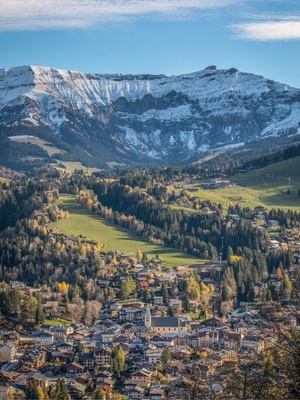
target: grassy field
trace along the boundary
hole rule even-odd
[[[64,171],[68,173],[73,173],[77,168],[77,170],[81,170],[82,169],[87,175],[91,175],[94,172],[96,172],[100,170],[97,168],[88,168],[84,166],[79,162],[68,162],[64,161],[56,160],[59,164],[61,164],[65,166],[65,168],[55,167],[58,169],[62,171]]]
[[[170,205],[169,206],[169,207],[175,210],[182,210],[192,213],[194,213],[199,212],[197,210],[190,208],[182,206],[172,204]]]
[[[85,236],[89,239],[97,240],[105,244],[105,251],[116,249],[130,256],[135,256],[138,249],[147,254],[148,258],[151,258],[157,254],[164,260],[164,264],[169,268],[173,266],[199,262],[203,261],[174,249],[153,245],[143,241],[139,238],[131,234],[124,229],[105,220],[85,209],[78,204],[74,195],[61,195],[60,198],[64,205],[65,209],[69,211],[71,217],[67,220],[61,220],[55,223],[50,224],[48,228],[55,227],[59,228],[61,233],[68,235],[73,235],[77,236],[81,234]]]
[[[235,186],[227,188],[207,189],[203,188],[201,183],[192,184],[184,186],[184,188],[179,188],[174,191],[179,192],[190,187],[196,188],[199,190],[192,192],[194,196],[199,198],[201,200],[209,200],[215,203],[219,204],[219,203],[226,207],[231,203],[239,203],[242,205],[244,204],[252,208],[259,205],[265,205],[259,197],[259,193],[255,190],[253,190],[249,187],[245,188],[241,186]]]
[[[260,169],[252,171],[246,174],[234,176],[231,179],[235,181],[243,187],[246,187],[254,193],[258,195],[259,200],[268,208],[288,208],[300,211],[300,197],[297,195],[300,188],[300,157],[296,157],[289,160],[276,163]],[[290,192],[290,196],[286,193],[289,188]]]
[[[238,203],[242,206],[248,206],[251,208],[258,206],[263,206],[269,209],[274,208],[288,208],[300,211],[300,197],[298,197],[298,191],[300,188],[300,156],[287,161],[280,162],[257,170],[254,170],[246,174],[231,176],[230,181],[236,183],[236,186],[226,188],[208,189],[202,188],[202,182],[184,186],[184,188],[177,188],[175,192],[179,192],[190,187],[194,187],[199,189],[192,194],[202,200],[211,200],[212,202],[219,203],[226,207],[230,202],[234,203]],[[291,194],[289,195],[286,193],[289,188]],[[289,184],[289,177],[291,180]]]
[[[68,326],[72,323],[71,322],[63,318],[61,318],[56,320],[46,319],[44,323],[51,326]]]

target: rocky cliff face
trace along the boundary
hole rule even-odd
[[[8,128],[19,126],[34,127],[46,127],[57,137],[90,156],[96,160],[101,158],[105,164],[114,163],[180,163],[209,150],[239,147],[248,142],[271,136],[279,136],[300,134],[300,90],[252,74],[242,73],[235,69],[219,70],[213,66],[199,72],[184,75],[167,77],[163,75],[111,75],[87,74],[44,67],[26,66],[0,70],[0,126]]]

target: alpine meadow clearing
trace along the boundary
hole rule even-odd
[[[165,265],[169,268],[177,265],[192,264],[200,263],[205,261],[186,254],[176,249],[168,248],[151,244],[142,240],[128,231],[94,214],[90,211],[82,207],[77,203],[75,195],[63,194],[59,197],[65,209],[69,212],[69,219],[65,219],[49,224],[48,228],[58,228],[60,233],[77,236],[82,235],[91,240],[97,240],[103,244],[105,252],[116,249],[130,256],[135,256],[138,250],[146,254],[149,259],[157,255],[162,259]]]

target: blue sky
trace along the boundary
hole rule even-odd
[[[0,68],[26,64],[43,65],[86,72],[113,73],[144,73],[173,75],[197,71],[211,65],[216,65],[219,69],[234,67],[241,71],[254,73],[295,86],[300,88],[300,0],[103,0],[0,0]]]

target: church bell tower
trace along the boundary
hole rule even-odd
[[[144,316],[144,323],[147,328],[150,328],[151,326],[151,314],[150,310],[149,305],[147,305],[146,310]]]

